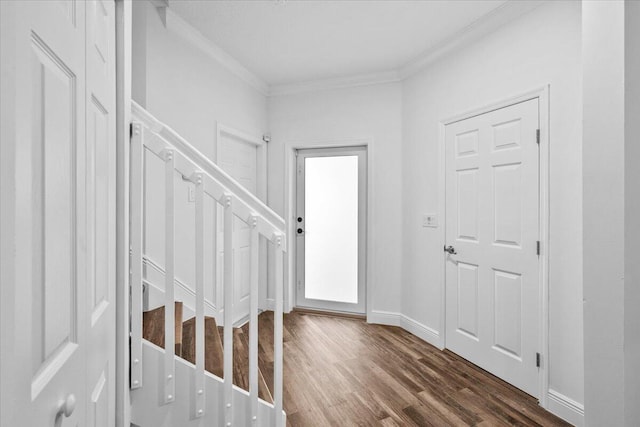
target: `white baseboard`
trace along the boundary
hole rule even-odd
[[[164,292],[165,270],[157,263],[147,257],[143,257],[143,263],[145,275],[144,282],[147,287],[147,293],[146,297],[149,304],[145,309],[152,309],[164,305]],[[186,319],[195,315],[195,290],[185,283],[176,278],[174,282],[174,289],[175,301],[183,301],[183,318]],[[215,317],[217,313],[217,308],[215,304],[207,299],[205,299],[205,315]],[[157,284],[163,284],[162,288]]]
[[[372,310],[367,317],[367,322],[392,326],[398,326],[415,335],[426,342],[442,350],[442,340],[439,332],[411,318],[400,313]]]
[[[269,311],[275,311],[275,300],[272,298],[267,298],[265,302],[265,306],[263,308],[264,310]]]
[[[264,304],[264,307],[260,307],[261,310],[266,311],[275,311],[275,300],[272,298],[267,298]],[[289,304],[285,304],[283,308],[283,312],[286,314],[291,312],[291,307],[286,306]]]
[[[549,389],[547,395],[547,410],[568,422],[578,427],[584,426],[584,405],[579,403],[568,397],[552,389]]]

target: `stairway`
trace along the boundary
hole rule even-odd
[[[214,317],[205,316],[205,370],[223,379],[223,362],[224,356],[222,339],[224,327],[217,325]],[[175,354],[191,363],[195,364],[195,316],[182,322],[183,308],[183,303],[178,301],[175,304]],[[248,361],[249,339],[247,331],[242,328],[233,328],[233,384],[247,391],[249,387],[249,365]],[[165,349],[164,330],[165,314],[164,305],[157,308],[143,313],[143,338],[160,347]],[[258,394],[259,398],[269,403],[273,403],[272,393],[268,387],[261,370],[258,369]]]

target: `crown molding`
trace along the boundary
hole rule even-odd
[[[169,7],[164,6],[166,0],[149,0],[155,4],[160,4],[165,10],[165,23],[167,28],[201,50],[246,83],[266,96],[279,96],[310,92],[389,83],[402,81],[421,71],[445,56],[487,35],[508,23],[533,10],[550,0],[511,0],[475,21],[471,24],[398,69],[386,71],[353,75],[327,79],[321,79],[295,83],[270,85],[245,67],[237,60],[172,11]]]
[[[327,79],[322,79],[304,82],[288,84],[274,85],[270,87],[269,96],[275,96],[288,95],[307,92],[327,90],[380,84],[398,82],[402,80],[397,71],[394,70],[381,72],[361,74],[335,78]]]
[[[488,14],[481,17],[468,26],[422,54],[418,58],[395,70],[376,73],[370,73],[330,79],[323,79],[291,84],[271,85],[268,96],[289,95],[299,93],[379,84],[402,81],[421,71],[438,60],[478,39],[483,37],[536,8],[546,2],[545,0],[510,0]]]
[[[237,60],[217,45],[207,38],[199,31],[180,17],[168,7],[165,11],[166,28],[171,31],[180,36],[226,68],[232,73],[265,96],[269,95],[269,85],[263,80],[247,69]]]
[[[448,54],[481,38],[493,32],[499,28],[536,8],[546,2],[545,0],[510,0],[472,23],[471,24],[434,47],[427,50],[421,56],[405,65],[398,70],[398,74],[403,80],[413,75],[427,67]]]

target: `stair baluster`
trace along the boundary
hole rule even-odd
[[[233,326],[233,300],[234,292],[233,269],[233,200],[230,194],[225,194],[222,201],[224,209],[223,213],[224,231],[224,322],[224,391],[225,413],[225,426],[233,426]]]
[[[259,236],[257,228],[258,218],[253,214],[248,221],[251,228],[250,245],[250,308],[249,331],[249,387],[251,403],[251,418],[253,427],[259,425],[258,418],[258,330],[258,284],[259,279],[258,275],[259,269]]]
[[[275,419],[274,426],[284,426],[283,407],[283,311],[284,291],[283,260],[283,249],[284,243],[282,235],[276,235],[275,240],[275,299],[274,322],[274,394],[273,393],[275,412],[274,417]]]
[[[171,349],[175,348],[175,314],[174,310],[175,256],[174,252],[175,244],[175,184],[174,180],[175,168],[174,150],[165,150],[164,154],[165,166],[165,287],[164,291],[165,299],[165,350]],[[163,376],[162,381],[164,385],[164,404],[169,403],[175,400],[175,359],[173,351],[165,351]]]
[[[132,390],[142,387],[142,363],[143,355],[142,351],[143,301],[143,222],[144,218],[143,187],[144,166],[143,155],[143,126],[139,123],[133,123],[131,131],[130,162],[130,237],[131,254],[130,259],[131,279],[131,333],[130,356],[130,386]]]
[[[286,249],[284,220],[177,134],[134,102],[130,157],[131,321],[131,353],[132,421],[141,426],[167,423],[162,414],[170,417],[174,425],[185,425],[199,417],[218,425],[285,426],[285,417],[282,410],[283,334],[283,253]],[[164,306],[147,312],[143,315],[143,281],[147,279],[150,291],[159,289],[144,272],[144,199],[146,154],[156,155],[164,162],[165,214]],[[175,178],[179,174],[195,186],[195,293],[183,303],[186,311],[195,311],[195,317],[182,321],[182,302],[175,302],[176,292],[175,250],[176,188]],[[274,265],[275,278],[273,395],[269,391],[258,365],[259,257],[260,235],[275,246]],[[243,329],[233,329],[234,310],[233,229],[236,218],[247,223],[250,229],[250,323]],[[205,194],[223,207],[224,255],[222,293],[217,286],[216,259],[219,251],[213,236],[213,294],[222,296],[214,301],[205,301],[205,238],[212,238],[205,235]],[[161,411],[148,411],[150,405],[158,405],[158,392],[161,404],[173,403]],[[210,309],[224,327],[221,341],[215,317],[205,316]],[[214,406],[206,409],[207,392],[217,397]],[[234,387],[234,383],[240,387],[248,388],[249,396]],[[142,387],[143,372],[146,372],[146,387]],[[176,359],[176,355],[195,365]],[[143,338],[155,344],[143,343]],[[157,346],[164,347],[161,354]]]
[[[199,172],[192,175],[192,181],[195,185],[195,236],[196,290],[195,306],[196,318],[196,353],[195,394],[194,417],[197,418],[204,416],[206,398],[205,389],[205,334],[204,303],[205,298],[204,289],[204,272],[205,270],[204,259],[204,189],[205,185],[203,180],[202,173]]]

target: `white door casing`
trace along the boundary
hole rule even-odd
[[[16,241],[15,266],[16,275],[15,286],[15,353],[21,360],[11,378],[16,385],[14,400],[22,425],[72,425],[109,426],[115,423],[115,83],[115,4],[113,0],[51,1],[15,2],[15,25],[10,34],[3,27],[2,37],[15,38],[15,105],[2,105],[16,110],[15,135],[16,155],[15,237]]]
[[[367,156],[367,147],[363,146],[300,149],[296,150],[296,214],[294,220],[296,247],[295,265],[296,305],[300,307],[330,311],[364,314],[366,310],[367,250],[367,211],[368,207]],[[330,291],[322,290],[324,282],[341,282],[348,287],[355,281],[355,290],[345,293],[329,285]],[[310,166],[319,174],[326,174],[326,180],[315,180],[310,189],[307,181]],[[327,160],[342,171],[338,174],[331,175],[330,166],[322,165]],[[336,200],[349,194],[352,200],[342,200],[352,206],[340,206]],[[347,178],[349,182],[340,182],[338,175]],[[338,228],[328,229],[329,223]],[[306,212],[309,207],[313,212]],[[310,201],[313,206],[307,206]]]
[[[86,150],[87,238],[88,274],[87,281],[90,291],[88,306],[90,312],[87,339],[87,394],[88,401],[86,425],[107,427],[115,424],[115,360],[116,336],[115,331],[116,293],[116,149],[115,4],[114,0],[91,0],[86,2]]]
[[[234,179],[263,201],[266,201],[266,144],[260,139],[228,127],[218,124],[216,152],[216,163]],[[234,324],[245,320],[249,317],[250,295],[250,227],[243,221],[235,217],[233,231],[234,285]],[[217,276],[218,290],[217,301],[223,301],[222,290],[223,267],[224,263],[222,211],[219,206],[217,216],[218,229],[217,248]],[[266,263],[261,261],[259,278],[262,286],[266,281]],[[266,252],[265,242],[261,238],[260,249],[260,259],[263,260]]]
[[[537,243],[540,239],[539,218],[539,147],[537,140],[539,125],[539,102],[537,98],[448,124],[445,129],[446,219],[446,245],[453,246],[455,254],[446,253],[446,277],[445,281],[446,303],[446,347],[530,394],[539,398],[539,370],[536,363],[540,342],[540,273]]]

